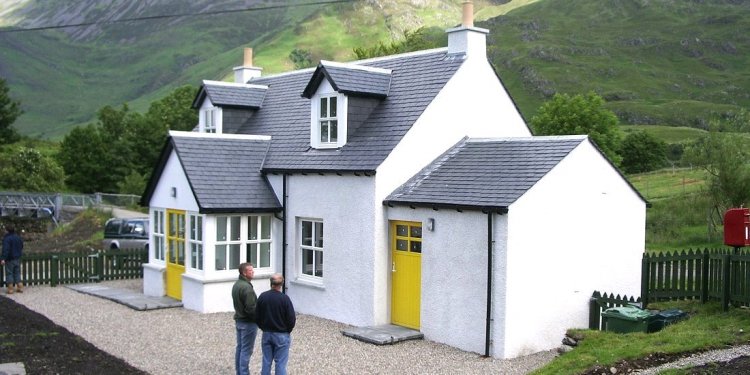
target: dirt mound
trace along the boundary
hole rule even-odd
[[[88,251],[92,249],[99,249],[101,245],[103,226],[109,215],[93,210],[86,210],[80,212],[71,220],[63,224],[59,227],[49,226],[50,231],[46,226],[36,225],[45,228],[34,230],[30,226],[28,231],[25,226],[17,225],[18,231],[24,240],[24,254],[45,253],[66,253]]]

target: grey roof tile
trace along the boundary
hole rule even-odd
[[[482,139],[464,139],[435,160],[385,199],[386,204],[395,204],[429,206],[474,207],[500,209],[505,209],[525,193],[586,138],[582,136],[566,136],[564,137],[537,137]]]
[[[252,86],[244,84],[237,84],[221,82],[205,81],[204,82],[194,102],[193,106],[197,108],[202,102],[205,97],[208,97],[212,104],[216,106],[242,107],[258,109],[262,107],[263,102],[267,89],[260,86]]]
[[[353,64],[344,64],[325,61],[321,61],[304,90],[303,97],[310,99],[323,79],[328,79],[331,84],[336,91],[349,95],[357,95],[378,97],[383,98],[388,96],[390,90],[391,76],[391,71],[386,69],[374,68],[366,68],[361,65]]]
[[[199,206],[202,212],[233,212],[278,211],[281,207],[267,180],[261,173],[261,166],[269,145],[269,140],[228,138],[219,136],[181,136],[171,135],[171,143],[182,165]]]

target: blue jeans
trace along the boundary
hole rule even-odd
[[[289,333],[273,332],[264,332],[262,334],[262,350],[263,358],[261,375],[270,375],[272,362],[273,360],[275,363],[275,375],[286,375],[287,364],[291,342],[291,337]]]
[[[236,329],[236,340],[237,342],[235,354],[235,363],[236,375],[249,375],[249,363],[253,350],[258,328],[257,324],[247,322],[235,321]]]
[[[14,284],[21,283],[20,271],[20,267],[21,259],[14,259],[12,260],[8,260],[5,262],[6,280],[6,286],[10,287]]]

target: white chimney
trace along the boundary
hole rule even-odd
[[[486,58],[486,36],[490,30],[474,27],[473,18],[473,5],[472,1],[468,0],[463,2],[463,6],[462,25],[458,27],[446,30],[448,34],[448,54],[458,54],[462,53],[472,57],[479,57]]]
[[[252,48],[244,48],[244,54],[243,65],[233,68],[235,76],[235,83],[246,83],[252,78],[256,78],[261,76],[262,68],[256,67],[253,66],[253,55]]]

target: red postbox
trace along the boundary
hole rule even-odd
[[[732,208],[727,210],[724,216],[724,244],[729,246],[738,247],[750,246],[750,208]]]

